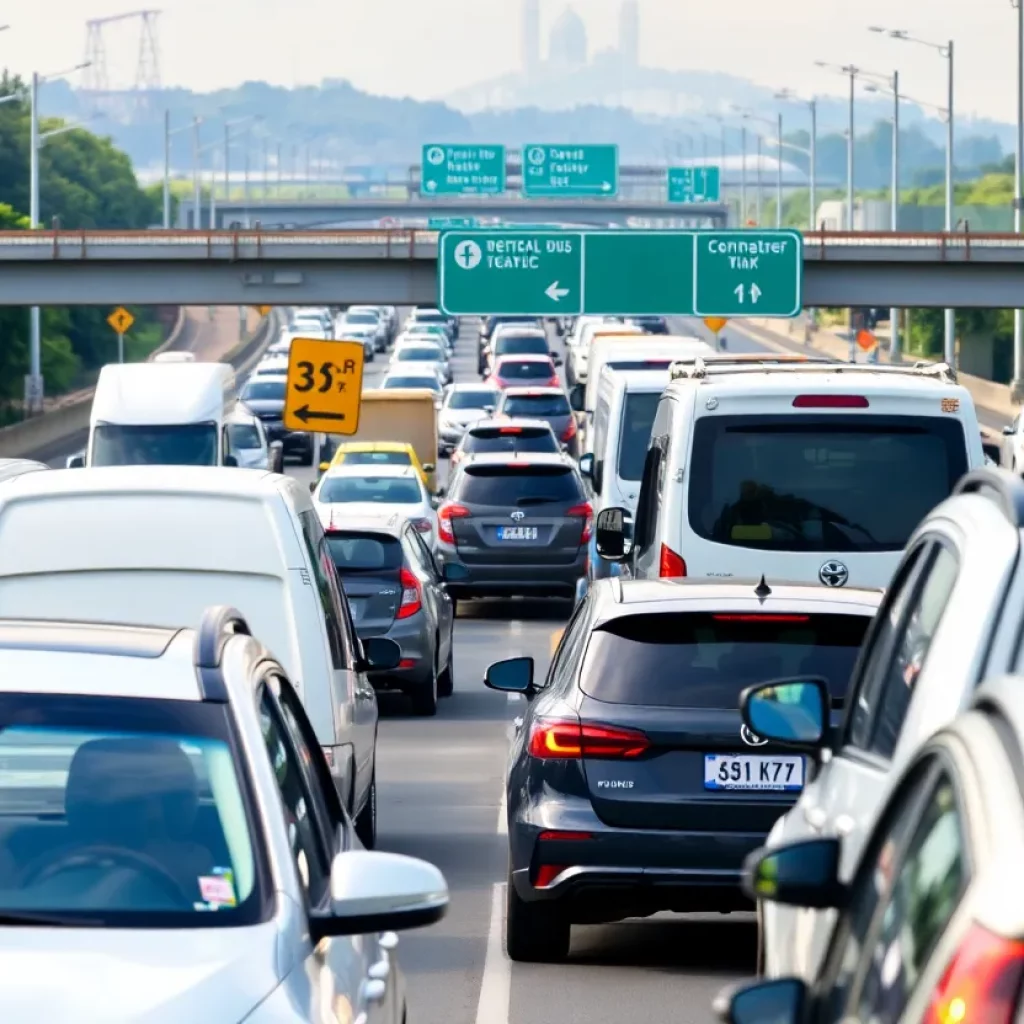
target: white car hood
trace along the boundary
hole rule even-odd
[[[3,927],[0,931],[0,958],[4,965],[0,997],[0,1020],[12,1022],[45,1021],[73,1021],[78,1024],[127,1024],[133,1022],[168,1024],[216,1020],[220,1024],[234,1024],[244,1019],[278,984],[276,961],[276,929],[272,923],[253,927],[153,931],[141,930]]]

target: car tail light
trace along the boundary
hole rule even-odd
[[[543,760],[560,759],[577,760],[582,758],[627,759],[638,757],[650,747],[650,741],[646,735],[638,731],[602,725],[582,724],[577,720],[563,719],[536,719],[530,733],[528,749],[531,756]]]
[[[716,621],[735,622],[774,622],[801,623],[809,621],[809,615],[773,614],[753,614],[715,614],[711,617]]]
[[[686,563],[680,555],[663,543],[660,549],[659,566],[659,577],[668,578],[685,577],[687,573]]]
[[[534,882],[535,888],[545,888],[550,885],[559,874],[566,870],[567,865],[553,865],[543,864],[538,866]]]
[[[438,539],[447,543],[454,544],[455,540],[451,520],[458,518],[466,518],[471,516],[470,510],[461,505],[454,503],[447,503],[440,506],[438,510]]]
[[[794,398],[792,404],[796,408],[869,408],[869,401],[865,396],[838,394],[832,394],[812,395],[801,395]]]
[[[415,667],[417,663],[417,659],[411,658],[401,658],[399,665],[399,669],[409,669]]]
[[[557,373],[558,372],[554,372],[547,382],[547,386],[555,387],[559,386],[559,379]]]
[[[590,539],[593,525],[593,510],[590,502],[586,502],[569,508],[566,513],[567,517],[581,518],[584,520],[582,530],[581,543],[588,543]]]
[[[507,468],[514,468],[518,469],[529,468],[529,463],[525,461],[519,460],[517,461],[510,461],[506,464]]]
[[[570,416],[568,423],[560,438],[561,442],[566,442],[572,439],[576,435],[577,431],[576,423],[574,417]]]
[[[431,533],[432,525],[430,519],[423,517],[411,519],[411,524],[419,533]]]
[[[562,830],[550,830],[541,832],[538,838],[541,841],[571,841],[588,840],[593,838],[592,833]]]
[[[400,571],[400,585],[402,589],[400,606],[395,618],[403,619],[411,616],[422,608],[422,592],[420,582],[411,571],[403,567]]]
[[[506,435],[504,434],[514,435],[518,435],[522,433],[522,427],[514,426],[507,427],[499,427],[499,434]]]
[[[940,980],[925,1018],[926,1024],[965,1024],[976,1021],[988,1024],[1011,1024],[1016,1010],[1017,993],[1024,973],[1024,942],[1004,938],[974,923],[970,929]]]

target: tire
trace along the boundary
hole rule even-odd
[[[436,715],[439,692],[439,684],[436,658],[438,654],[435,650],[430,676],[409,693],[415,714],[422,717],[431,717]]]
[[[367,850],[372,850],[375,846],[377,834],[377,803],[375,769],[374,767],[369,791],[366,802],[362,810],[356,817],[354,826],[356,834],[363,845]]]
[[[438,677],[437,691],[440,698],[447,698],[452,696],[454,688],[454,679],[453,656],[454,644],[453,640],[450,644],[448,657],[445,668]]]
[[[506,891],[506,917],[505,928],[506,950],[510,959],[517,962],[538,963],[557,963],[565,959],[569,951],[571,931],[570,923],[558,905],[550,902],[531,903],[522,900],[517,893],[509,873]]]

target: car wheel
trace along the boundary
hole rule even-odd
[[[454,642],[452,641],[449,647],[449,651],[445,668],[438,678],[438,696],[444,698],[451,697],[454,689],[454,677],[453,656]]]
[[[570,923],[557,903],[547,901],[532,903],[522,900],[516,891],[509,871],[506,889],[506,912],[505,933],[507,954],[512,961],[535,963],[556,963],[564,960],[569,951],[571,931]]]
[[[376,840],[377,818],[377,804],[375,767],[371,779],[370,788],[365,805],[355,820],[355,831],[360,841],[367,850],[373,850]]]
[[[435,651],[431,669],[427,678],[410,693],[414,711],[417,716],[430,717],[436,715],[439,689],[438,682],[437,659],[437,652]]]

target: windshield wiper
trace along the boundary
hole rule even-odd
[[[0,926],[31,926],[54,927],[102,927],[106,923],[102,919],[85,917],[66,917],[50,913],[1,911],[0,916]]]

